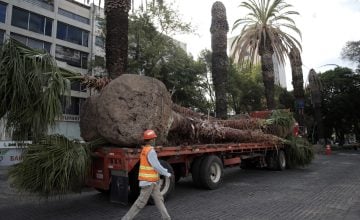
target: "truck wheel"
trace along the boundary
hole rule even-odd
[[[278,150],[280,151],[274,151],[272,152],[268,155],[266,157],[267,164],[269,169],[272,170],[276,170],[281,171],[285,169],[287,165],[286,163],[286,159],[285,154],[283,150]]]
[[[277,170],[282,171],[286,169],[286,159],[285,152],[283,150],[279,150],[281,151],[278,151],[277,158]]]
[[[191,166],[192,179],[195,186],[197,187],[201,187],[202,185],[200,176],[201,162],[203,161],[203,157],[198,157],[194,159]]]
[[[160,191],[164,198],[166,198],[170,196],[173,191],[175,187],[175,174],[173,169],[171,165],[167,162],[163,160],[160,160],[160,164],[166,169],[167,169],[170,174],[171,172],[171,176],[172,177],[168,178],[164,176],[160,176]]]
[[[203,187],[209,189],[215,189],[219,187],[222,181],[223,173],[223,166],[222,162],[219,157],[211,155],[206,157],[205,157],[201,164],[201,171],[200,175],[201,181]]]

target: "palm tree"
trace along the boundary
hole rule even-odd
[[[45,134],[50,126],[54,125],[57,118],[62,115],[62,108],[68,103],[70,95],[70,87],[71,81],[80,81],[88,87],[95,89],[100,90],[108,84],[110,80],[106,77],[100,78],[74,73],[58,67],[54,58],[50,54],[34,49],[30,48],[11,38],[9,38],[0,49],[0,118],[6,118],[6,127],[13,131],[13,139],[21,140],[36,139]]]
[[[321,82],[319,78],[314,69],[311,69],[308,76],[310,93],[311,95],[311,99],[313,106],[315,115],[315,119],[317,126],[318,138],[320,143],[323,144],[324,142],[324,132],[322,120],[321,106],[322,104],[321,92],[322,88]]]
[[[296,118],[299,123],[299,124],[302,128],[304,125],[304,117],[303,113],[304,107],[304,101],[305,97],[304,92],[304,87],[302,67],[302,63],[300,51],[296,48],[291,48],[289,55],[290,62],[292,71],[292,82],[294,90],[294,95],[296,103]]]
[[[212,22],[210,30],[211,34],[212,56],[212,74],[215,92],[216,106],[216,117],[225,119],[227,116],[227,107],[226,88],[227,74],[228,62],[228,58],[226,53],[227,43],[227,33],[229,29],[226,17],[226,11],[225,6],[220,2],[218,1],[213,4],[212,9]]]
[[[54,59],[50,54],[44,53],[30,48],[12,39],[8,39],[0,50],[0,97],[1,101],[0,110],[0,118],[6,117],[6,127],[14,130],[13,138],[20,140],[28,140],[29,136],[36,139],[46,132],[49,125],[54,125],[56,118],[62,114],[62,101],[63,97],[70,94],[70,83],[68,77],[74,77],[77,75],[58,68]]]
[[[106,27],[106,65],[110,78],[114,79],[122,74],[126,72],[128,53],[128,13],[130,9],[131,5],[131,0],[105,0]]]
[[[111,79],[113,79],[121,75],[125,72],[127,68],[128,54],[128,28],[129,24],[128,13],[132,5],[134,8],[134,0],[105,0],[106,27],[106,68],[108,72]],[[152,0],[153,4],[157,3],[161,6],[163,4],[163,0]],[[99,0],[99,4],[100,6],[101,0]]]
[[[301,51],[301,45],[295,37],[284,31],[287,30],[293,31],[301,37],[301,32],[296,26],[294,20],[289,16],[294,15],[299,15],[299,13],[295,11],[289,10],[292,6],[283,0],[250,0],[247,2],[242,2],[240,6],[250,11],[245,18],[238,19],[234,22],[233,31],[241,25],[244,25],[240,33],[236,38],[232,45],[233,56],[237,62],[243,62],[250,59],[250,63],[258,61],[259,55],[261,63],[263,80],[265,88],[265,95],[268,109],[275,109],[274,94],[274,77],[273,56],[274,54],[281,64],[284,64],[288,51],[292,48],[299,48]]]

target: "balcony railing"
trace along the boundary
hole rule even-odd
[[[80,117],[81,116],[77,115],[64,114],[58,118],[57,117],[57,121],[67,121],[74,122],[78,122],[80,121]]]
[[[53,3],[48,2],[50,1],[44,0],[24,0],[22,1],[27,2],[34,5],[38,6],[42,8],[50,11],[54,11],[54,7]]]

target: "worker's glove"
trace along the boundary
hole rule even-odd
[[[171,177],[171,173],[169,173],[165,176],[169,178]]]

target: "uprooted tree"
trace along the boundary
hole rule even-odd
[[[81,112],[80,121],[81,135],[87,142],[95,139],[101,137],[114,144],[124,147],[130,147],[137,146],[142,143],[142,139],[141,135],[145,129],[154,129],[158,135],[158,143],[164,145],[180,143],[214,143],[237,142],[267,142],[278,143],[281,139],[272,135],[263,133],[259,128],[250,127],[247,129],[245,121],[230,122],[213,120],[206,120],[200,115],[188,109],[173,104],[170,95],[163,83],[153,78],[149,77],[130,74],[124,74],[110,82],[101,92],[98,96],[93,96],[86,101]]]

